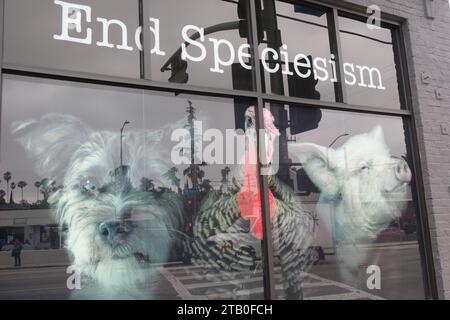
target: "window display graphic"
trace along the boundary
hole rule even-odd
[[[255,116],[254,107],[246,110],[246,129],[247,141],[244,164],[238,169],[233,178],[233,187],[209,194],[201,207],[199,217],[195,224],[194,229],[195,240],[193,244],[194,261],[199,264],[209,264],[216,268],[232,271],[256,270],[262,252],[257,252],[262,238],[261,201],[259,189],[257,167],[248,159],[255,158],[256,149]],[[298,198],[294,194],[292,189],[279,180],[276,176],[270,175],[269,192],[270,214],[273,226],[275,255],[279,258],[282,281],[285,292],[285,299],[299,299],[303,297],[301,282],[301,273],[311,265],[315,258],[315,252],[312,246],[314,235],[313,228],[314,222],[312,216],[302,208]],[[274,138],[280,134],[273,122],[273,117],[268,109],[264,109],[264,116],[266,131],[266,152],[269,159],[272,155]]]
[[[368,248],[360,245],[372,242],[380,232],[386,229],[393,220],[399,218],[406,203],[407,190],[406,186],[411,182],[412,176],[409,166],[404,159],[392,156],[386,144],[382,128],[377,126],[371,132],[357,135],[350,138],[344,145],[337,149],[329,148],[309,143],[291,144],[291,149],[300,159],[308,176],[321,191],[320,203],[327,203],[333,207],[335,214],[336,239],[338,243],[336,247],[336,253],[343,278],[352,279],[351,272],[357,270],[361,263],[365,258]]]
[[[13,131],[19,141],[36,160],[39,171],[53,178],[63,175],[64,186],[48,200],[55,206],[54,212],[60,224],[68,227],[67,245],[73,258],[72,263],[86,280],[82,290],[76,293],[82,298],[114,298],[118,299],[137,298],[150,299],[152,291],[139,287],[150,282],[155,269],[145,267],[149,263],[164,262],[168,260],[172,246],[179,244],[184,239],[178,234],[183,225],[183,203],[176,193],[165,189],[150,189],[142,186],[142,178],[146,176],[159,177],[164,171],[163,154],[154,152],[165,133],[171,134],[171,128],[163,128],[157,132],[143,131],[130,131],[122,134],[105,131],[97,132],[85,126],[80,120],[68,115],[49,114],[36,121],[30,121],[16,124]],[[128,162],[124,164],[121,156],[119,167],[118,150],[122,148]],[[93,283],[87,285],[90,279]]]
[[[67,246],[73,258],[72,264],[77,267],[84,280],[82,289],[74,292],[73,298],[134,298],[149,299],[157,289],[154,279],[157,263],[169,262],[173,255],[200,267],[199,273],[214,269],[216,281],[229,281],[231,286],[227,288],[211,288],[210,294],[239,289],[239,284],[233,285],[234,272],[254,272],[262,267],[261,242],[263,238],[261,200],[256,161],[257,153],[254,106],[245,111],[245,151],[241,163],[232,170],[227,167],[222,170],[222,186],[218,189],[211,188],[199,198],[198,211],[194,214],[192,231],[186,230],[186,194],[164,187],[164,180],[172,180],[177,170],[168,163],[170,149],[164,142],[174,129],[183,126],[182,120],[155,130],[123,130],[129,122],[125,121],[120,132],[95,131],[73,116],[51,113],[38,119],[13,124],[13,134],[34,160],[40,173],[64,183],[48,199],[61,226],[67,226]],[[339,148],[335,149],[305,142],[290,144],[290,153],[302,163],[307,175],[321,191],[319,203],[332,204],[335,212],[337,249],[336,253],[342,279],[348,277],[365,257],[367,250],[358,245],[375,237],[400,215],[405,200],[406,186],[411,180],[411,172],[405,160],[392,156],[385,142],[382,127],[376,127],[372,132],[355,135]],[[280,269],[285,299],[303,299],[302,279],[305,273],[319,259],[314,243],[316,221],[312,214],[303,208],[301,201],[292,188],[279,179],[274,173],[269,177],[269,204],[274,244],[275,266]],[[266,162],[272,162],[275,143],[280,134],[269,109],[264,109]],[[239,295],[245,299],[245,292]]]

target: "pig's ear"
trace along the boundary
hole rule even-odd
[[[338,194],[339,190],[338,181],[334,169],[336,166],[336,152],[334,149],[325,147],[310,143],[296,143],[289,146],[290,150],[295,157],[301,162],[306,173],[313,183],[319,188],[323,195],[329,198],[333,198]]]
[[[385,141],[384,132],[381,126],[377,126],[368,134],[370,135],[376,140],[382,143],[386,142]]]
[[[87,139],[90,133],[90,129],[83,124],[80,120],[72,116],[57,114],[47,114],[40,119],[13,123],[11,127],[13,137],[23,146],[35,165],[38,174],[46,178],[53,179],[60,176],[63,168],[67,167],[73,154]]]

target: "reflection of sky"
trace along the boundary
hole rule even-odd
[[[385,141],[394,156],[401,156],[406,154],[405,137],[403,125],[401,118],[373,115],[365,115],[356,113],[340,112],[322,109],[322,119],[317,129],[295,135],[296,142],[312,142],[324,146],[328,146],[340,135],[347,133],[349,136],[340,138],[333,144],[333,148],[337,148],[343,144],[350,137],[357,134],[368,132],[377,126],[381,126],[384,132]]]
[[[65,1],[65,2],[89,5],[92,9],[92,24],[87,25],[84,11],[82,18],[82,33],[71,31],[70,36],[80,38],[86,38],[86,28],[92,28],[92,45],[55,40],[52,36],[61,34],[61,6],[54,4],[54,0],[5,0],[5,49],[4,58],[7,63],[37,66],[48,68],[54,68],[121,76],[136,78],[140,74],[139,54],[134,43],[134,33],[138,25],[138,1],[106,0],[87,0]],[[97,16],[112,19],[120,19],[128,26],[128,39],[129,45],[134,47],[134,51],[128,51],[95,46],[97,41],[102,41],[102,24],[96,21]],[[110,42],[116,44],[120,43],[121,35],[120,29],[111,27]]]
[[[197,111],[197,120],[203,120],[211,127],[224,131],[228,128],[235,128],[234,109],[230,107],[231,99],[217,99],[213,101],[194,97],[180,96],[176,98],[162,95],[144,94],[141,90],[111,89],[99,86],[88,86],[63,82],[26,78],[22,80],[12,76],[6,76],[4,82],[2,121],[0,165],[0,172],[12,171],[13,178],[10,182],[24,180],[30,185],[25,189],[25,197],[35,201],[36,197],[36,192],[31,185],[43,178],[34,172],[32,162],[21,147],[12,138],[10,132],[10,125],[15,122],[30,119],[36,119],[48,113],[55,113],[69,114],[79,118],[88,126],[96,130],[110,130],[119,131],[124,120],[128,120],[132,123],[127,126],[127,130],[140,129],[154,130],[163,126],[186,118],[187,98],[191,99]],[[214,168],[206,168],[207,178],[213,181],[220,182],[220,170],[224,167],[219,165]],[[6,189],[4,180],[1,188]],[[183,168],[179,168],[180,177]],[[16,192],[15,201],[19,200]],[[175,145],[167,145],[168,149]]]
[[[387,90],[359,87],[357,84],[353,86],[346,85],[347,90],[348,102],[352,104],[392,108],[399,108],[399,96],[391,33],[389,29],[379,29],[369,30],[365,23],[339,16],[339,26],[344,32],[340,33],[343,56],[343,63],[351,63],[355,65],[355,75],[359,84],[361,77],[356,65],[377,68],[381,73],[383,85]],[[310,55],[314,58],[321,57],[329,60],[331,54],[327,24],[327,17],[325,13],[319,17],[305,13],[295,12],[293,4],[277,1],[276,5],[278,16],[278,27],[281,31],[282,43],[288,45],[289,61],[293,62],[295,55],[299,53]],[[330,80],[333,73],[331,64],[327,62],[329,77],[327,81],[319,81],[315,88],[320,92],[322,101],[335,101],[334,84]],[[286,95],[288,86],[287,77],[283,75],[283,79]],[[266,83],[270,83],[270,76],[266,71],[265,76]],[[365,82],[369,83],[368,72],[365,76]],[[375,76],[375,85],[378,85],[378,76]],[[263,43],[260,50],[266,47]],[[386,42],[382,43],[374,40]]]
[[[233,103],[231,99],[209,99],[182,95],[175,97],[168,94],[145,93],[141,90],[132,90],[75,84],[66,82],[6,76],[4,80],[0,165],[0,172],[11,171],[14,178],[9,182],[24,180],[28,183],[25,193],[25,197],[34,201],[37,192],[32,186],[35,181],[42,179],[33,169],[33,162],[11,136],[9,127],[13,122],[39,118],[45,114],[54,112],[72,115],[79,118],[87,125],[96,130],[112,130],[118,132],[124,120],[132,122],[126,130],[148,129],[153,130],[186,118],[187,99],[191,99],[197,111],[197,119],[204,121],[204,130],[211,128],[219,129],[225,136],[225,129],[235,129],[235,121]],[[319,128],[296,136],[298,142],[311,142],[327,146],[340,134],[347,133],[351,135],[369,131],[376,125],[383,125],[387,143],[395,155],[405,154],[403,127],[400,119],[389,117],[330,111],[323,110],[323,116]],[[220,171],[225,165],[213,165],[205,168],[206,178],[211,180],[216,188],[221,180]],[[342,137],[335,145],[336,148],[347,139]],[[167,143],[167,148],[172,148],[174,144]],[[178,168],[180,177],[184,168]],[[6,188],[4,180],[0,188]],[[16,201],[20,199],[16,191]]]
[[[137,1],[101,0],[78,0],[73,2],[92,6],[92,22],[88,25],[83,14],[83,30],[79,35],[72,30],[70,35],[74,37],[85,38],[87,26],[93,29],[93,43],[90,45],[54,40],[53,35],[61,33],[61,7],[54,4],[52,0],[7,0],[5,6],[5,62],[15,64],[36,65],[49,68],[56,68],[130,77],[139,77],[140,64],[139,53],[134,42],[134,35],[138,22],[138,8]],[[160,19],[160,32],[161,50],[166,51],[166,56],[150,55],[150,61],[146,65],[150,71],[151,80],[167,82],[171,72],[160,72],[160,68],[180,46],[182,42],[181,31],[184,26],[190,24],[206,28],[220,23],[238,21],[237,4],[231,1],[211,0],[192,0],[188,1],[168,0],[153,0],[148,2],[150,12],[145,12],[146,16]],[[398,92],[392,46],[345,33],[341,33],[344,61],[360,65],[375,67],[381,70],[384,84],[387,90],[370,89],[353,86],[348,88],[349,103],[364,105],[368,104],[384,107],[398,108]],[[294,4],[276,1],[276,8],[279,14],[278,21],[283,43],[288,45],[289,61],[293,62],[295,55],[299,53],[330,59],[330,50],[326,14],[319,17],[294,11]],[[201,62],[188,61],[189,84],[231,89],[233,85],[231,67],[224,67],[225,72],[221,74],[210,72],[213,65],[213,46],[208,38],[225,39],[232,43],[236,52],[238,47],[248,40],[240,37],[237,30],[217,32],[205,37],[204,45],[207,51],[206,59]],[[120,19],[128,26],[128,42],[134,49],[130,51],[99,47],[95,43],[102,40],[102,24],[96,21],[97,17],[112,19]],[[364,23],[340,17],[339,22],[342,29],[384,41],[391,42],[390,31],[386,29],[376,30],[368,30]],[[334,101],[334,87],[332,81],[319,81],[317,88],[323,101]],[[110,29],[110,42],[116,44],[120,43],[121,35],[119,27],[115,26]],[[220,46],[219,54],[225,61],[229,56],[228,47]],[[191,45],[187,50],[193,55],[199,55],[199,49]],[[151,33],[148,40],[153,47],[154,39]],[[284,90],[287,94],[287,80],[284,76]],[[269,84],[269,73],[265,72],[266,83]],[[327,66],[330,74],[332,68],[328,62]],[[264,48],[266,44],[261,44],[260,49]],[[236,55],[234,62],[239,62]]]
[[[379,69],[381,73],[384,86],[387,90],[371,89],[356,86],[346,86],[347,90],[348,101],[350,104],[367,105],[390,108],[399,108],[400,104],[396,70],[394,58],[394,53],[392,43],[392,38],[390,29],[379,29],[369,30],[364,22],[357,21],[340,16],[339,23],[342,30],[349,31],[379,40],[387,43],[382,43],[365,38],[342,32],[340,34],[343,53],[343,57],[345,61],[357,65],[375,67]],[[374,84],[378,86],[378,79]],[[358,70],[355,75],[359,74]]]
[[[13,171],[13,181],[26,180],[29,185],[26,190],[30,192],[32,181],[40,179],[32,173],[30,164],[23,151],[9,138],[9,126],[12,122],[39,117],[48,112],[68,113],[80,118],[88,125],[99,130],[118,130],[125,119],[131,121],[133,129],[154,128],[184,118],[187,104],[184,98],[170,98],[160,95],[143,95],[140,90],[110,89],[39,80],[23,81],[8,77],[5,82],[4,103],[2,114],[1,169]],[[9,63],[37,64],[45,67],[60,68],[136,77],[139,70],[139,56],[136,49],[132,52],[53,40],[52,36],[59,33],[61,25],[60,7],[48,0],[38,2],[33,0],[7,0],[5,22],[5,60]],[[194,0],[190,1],[164,0],[150,1],[149,16],[161,19],[161,48],[168,54],[163,57],[153,55],[150,62],[152,80],[167,81],[169,73],[160,73],[159,68],[181,44],[181,28],[188,24],[206,27],[219,23],[237,20],[237,4],[229,1]],[[348,88],[350,103],[365,104],[370,102],[382,107],[395,107],[398,97],[392,47],[359,37],[343,33],[342,38],[345,61],[377,67],[382,71],[386,91],[354,87]],[[368,131],[377,124],[382,123],[388,143],[395,154],[404,154],[404,135],[400,119],[376,116],[360,116],[323,110],[323,118],[318,129],[297,135],[297,141],[307,141],[327,145],[337,136],[343,133],[355,134]],[[310,54],[314,56],[329,57],[330,51],[327,29],[279,16],[278,22],[282,33],[283,43],[287,44],[291,62],[296,53]],[[134,46],[133,34],[137,23],[137,6],[115,0],[79,0],[73,2],[91,5],[93,22],[97,16],[121,19],[129,28],[129,44]],[[189,63],[190,84],[194,84],[228,88],[232,87],[231,68],[224,67],[225,73],[221,75],[208,71],[213,65],[211,42],[206,39],[207,59],[201,63]],[[199,119],[204,115],[209,118],[209,126],[223,130],[235,127],[234,112],[230,107],[230,100],[213,101],[194,97]],[[340,17],[339,22],[343,30],[360,33],[384,41],[391,41],[390,31],[384,30],[368,30],[363,23]],[[294,5],[277,1],[276,6],[279,14],[327,26],[326,16],[317,17],[294,12]],[[246,40],[239,37],[237,30],[215,33],[211,37],[228,39],[236,48]],[[320,92],[323,100],[334,100],[334,92],[332,82],[319,82],[317,88]],[[93,24],[93,42],[101,40],[101,23]],[[115,44],[120,35],[117,30],[112,29],[110,38]],[[211,175],[218,176],[212,181],[220,181],[219,170],[211,169]],[[338,146],[347,139],[341,138],[334,146]],[[284,83],[286,92],[287,82],[285,78]],[[203,10],[191,10],[199,7]]]
[[[319,57],[330,59],[331,52],[329,42],[327,24],[327,15],[325,14],[319,17],[314,16],[297,12],[294,12],[294,5],[277,1],[276,4],[277,13],[280,15],[277,20],[278,27],[281,31],[282,42],[287,45],[289,56],[289,61],[293,62],[296,54],[302,53],[306,55],[310,55],[314,58]],[[326,101],[335,101],[334,84],[330,81],[319,81],[316,86],[317,91],[321,93],[321,100]],[[332,69],[331,65],[327,63],[327,69],[330,79],[332,78]],[[287,77],[283,76],[284,80],[285,94],[288,94],[287,90],[288,86]],[[269,75],[266,71],[265,77],[266,83],[270,83],[269,79]],[[309,22],[323,26],[323,27],[302,22],[303,21]],[[263,44],[260,50],[266,46]],[[291,72],[295,72],[293,69]]]
[[[171,56],[175,52],[179,49],[183,41],[181,33],[184,26],[189,25],[206,28],[220,23],[231,22],[239,20],[237,14],[237,4],[229,2],[216,0],[193,0],[189,1],[169,0],[158,0],[156,1],[150,1],[150,11],[149,16],[160,19],[161,29],[161,48],[166,52],[166,56],[161,56],[153,55],[150,57],[151,73],[152,80],[161,81],[166,82],[170,76],[170,72],[161,73],[160,69],[163,65]],[[208,70],[214,67],[214,55],[213,44],[209,40],[210,38],[223,39],[230,41],[234,47],[236,55],[233,63],[239,63],[237,55],[237,50],[240,45],[248,41],[240,37],[238,30],[232,30],[230,31],[222,31],[214,33],[205,37],[203,44],[206,48],[206,56],[205,60],[198,62],[188,61],[187,73],[189,74],[189,84],[196,85],[205,85],[211,87],[217,87],[233,89],[231,67],[220,67],[224,70],[224,74],[213,73]],[[229,59],[230,55],[227,45],[219,47],[219,56],[225,61]],[[200,50],[192,45],[187,48],[188,53],[194,56],[200,56]]]

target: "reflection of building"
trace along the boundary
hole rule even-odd
[[[61,247],[62,240],[60,236],[61,234],[56,222],[50,210],[46,209],[40,210],[25,210],[3,211],[0,214],[0,243],[5,244],[17,239],[24,243],[28,241],[33,249],[56,249]]]

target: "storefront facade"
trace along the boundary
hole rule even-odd
[[[146,263],[185,263],[152,271],[150,277],[162,277],[176,289],[173,297],[163,289],[137,290],[136,298],[150,298],[351,299],[450,299],[450,132],[450,32],[450,5],[447,0],[381,1],[326,1],[140,0],[130,1],[110,0],[3,0],[2,4],[2,42],[0,167],[3,175],[0,193],[0,217],[17,211],[52,210],[60,227],[55,233],[63,234],[73,263],[81,267],[80,272],[102,284],[130,287],[120,270],[137,275],[133,281],[146,282]]]

